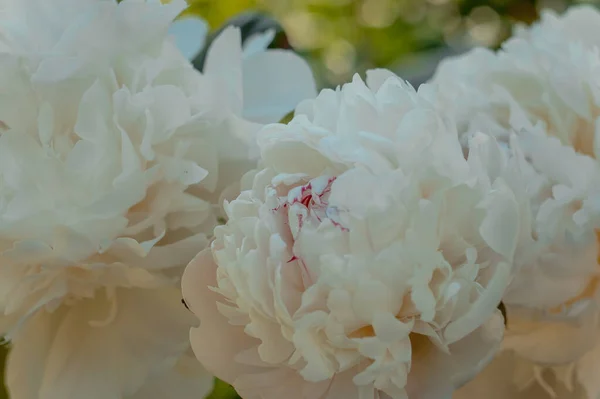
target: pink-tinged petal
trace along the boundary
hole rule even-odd
[[[549,366],[566,364],[576,361],[593,347],[599,333],[598,324],[598,310],[594,304],[589,303],[582,313],[572,318],[548,315],[540,318],[540,314],[537,310],[508,306],[507,311],[507,317],[509,321],[509,328],[504,340],[504,347],[515,351],[521,356],[539,364]]]
[[[600,378],[598,378],[598,372],[600,369],[600,340],[597,339],[594,348],[586,353],[576,364],[576,378],[587,394],[587,398],[598,398],[600,395]]]
[[[40,312],[28,320],[17,338],[13,339],[11,349],[7,358],[5,382],[9,393],[12,398],[27,399],[38,399],[40,386],[45,372],[46,362],[56,331],[57,319],[52,315],[45,312]]]
[[[532,363],[520,359],[513,353],[508,351],[499,355],[478,375],[469,383],[454,392],[451,399],[470,399],[475,398],[508,399],[589,399],[581,385],[574,385],[571,389],[558,382],[548,369],[545,373],[543,370],[535,371]]]
[[[111,305],[106,299],[98,298],[82,301],[74,307],[65,310],[45,359],[45,368],[39,392],[40,397],[51,399],[74,399],[79,398],[102,399],[132,395],[153,375],[173,367],[177,360],[188,348],[187,331],[192,322],[190,315],[181,305],[178,290],[170,287],[160,290],[143,290],[135,289],[118,291],[115,300],[118,307],[113,322],[104,326],[95,324],[111,317]]]
[[[337,374],[329,381],[329,386],[323,398],[326,399],[345,398],[350,399],[363,399],[363,396],[360,395],[361,391],[370,393],[375,399],[379,392],[371,386],[361,387],[355,385],[352,380],[356,373],[356,369],[351,369],[349,371]]]
[[[466,399],[479,398],[502,399],[512,398],[519,399],[549,399],[545,396],[531,396],[530,390],[523,391],[519,391],[513,381],[513,375],[515,371],[515,366],[512,355],[508,354],[503,354],[499,356],[489,365],[472,381],[468,383],[459,389],[452,395],[452,399]],[[543,395],[548,395],[544,391]]]
[[[322,398],[323,392],[329,383],[310,383],[305,381],[295,370],[288,368],[269,368],[259,373],[251,374],[246,374],[235,379],[234,386],[242,398],[259,399],[278,399],[283,397],[293,399]]]
[[[497,313],[487,323],[459,341],[449,346],[449,354],[442,353],[423,337],[419,338],[417,349],[413,354],[413,361],[407,387],[409,398],[425,399],[450,398],[453,391],[471,380],[491,361],[497,352],[501,342],[504,329],[502,317]],[[432,376],[437,376],[435,381],[428,380]]]
[[[408,398],[415,399],[431,399],[446,398],[450,396],[454,389],[451,378],[452,373],[451,369],[452,365],[449,357],[441,352],[431,343],[427,337],[414,334],[411,341],[413,351],[411,367],[406,388]]]
[[[224,298],[210,289],[216,285],[216,268],[210,248],[199,253],[185,270],[182,282],[183,296],[190,309],[200,320],[200,326],[190,330],[190,339],[194,353],[200,362],[215,376],[231,384],[240,376],[249,373],[254,373],[261,370],[255,367],[242,364],[234,360],[237,354],[260,344],[258,340],[252,338],[245,334],[243,326],[232,326],[228,321],[218,310],[216,304]]]
[[[137,393],[126,399],[201,399],[207,396],[214,388],[214,378],[201,365],[190,351],[179,359],[173,368],[168,371],[155,375],[148,380]]]

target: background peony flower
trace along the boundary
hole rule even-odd
[[[541,21],[530,28],[518,26],[512,38],[507,41],[497,53],[487,49],[477,48],[462,56],[449,58],[442,62],[431,82],[440,86],[440,92],[445,99],[444,106],[452,106],[458,120],[460,133],[476,132],[483,126],[488,130],[492,125],[497,127],[496,134],[505,134],[508,127],[519,131],[526,124],[543,126],[546,133],[559,139],[561,143],[575,148],[578,153],[595,156],[594,138],[598,114],[600,55],[597,50],[600,41],[591,32],[598,29],[597,22],[600,18],[600,12],[593,6],[577,6],[570,9],[561,17],[550,11],[543,12]]]
[[[572,8],[562,16],[547,11],[540,22],[529,28],[519,27],[498,53],[477,49],[464,56],[443,62],[433,80],[445,98],[440,100],[442,106],[453,107],[452,113],[457,119],[464,145],[472,135],[485,132],[503,141],[509,150],[512,146],[507,137],[517,132],[518,144],[527,160],[521,167],[529,201],[527,216],[521,220],[530,225],[529,234],[522,234],[516,253],[517,273],[503,300],[507,306],[508,326],[503,347],[517,355],[505,356],[498,363],[529,364],[529,374],[545,395],[579,395],[592,399],[600,395],[600,388],[591,378],[579,376],[591,372],[587,365],[600,362],[595,345],[600,334],[600,268],[598,264],[599,247],[597,233],[600,226],[600,165],[598,161],[598,119],[600,113],[598,69],[600,65],[599,40],[592,34],[600,25],[600,14],[594,7],[583,6]],[[511,379],[490,372],[482,374],[474,384],[489,385],[489,391],[501,381],[508,383]],[[530,386],[522,383],[522,376],[514,375],[514,385],[496,392],[505,392]],[[512,369],[522,369],[514,365],[505,367],[492,365],[490,369],[503,370],[512,375]],[[472,398],[471,388],[467,387],[455,397]],[[566,369],[574,372],[565,374],[551,371]],[[524,390],[522,395],[533,395],[532,390]]]
[[[545,366],[528,360],[512,351],[504,351],[472,381],[456,392],[453,398],[468,398],[487,397],[494,399],[512,398],[519,399],[582,399],[595,398],[599,388],[597,371],[600,367],[600,342],[597,336],[593,339],[593,349],[588,351],[576,362],[560,366]]]
[[[337,90],[323,90],[316,99],[301,103],[289,125],[269,125],[258,135],[263,168],[245,177],[254,177],[251,187],[225,206],[229,221],[216,229],[212,249],[201,252],[187,267],[182,281],[185,300],[202,323],[191,331],[191,344],[198,359],[218,377],[234,385],[244,399],[297,398],[449,398],[454,388],[471,379],[494,355],[503,336],[503,318],[496,308],[510,278],[519,225],[519,203],[493,161],[508,162],[492,139],[482,137],[473,143],[469,162],[464,159],[453,122],[435,110],[435,92],[423,85],[418,92],[387,71],[370,71],[366,84],[359,78]],[[495,151],[501,158],[484,156]]]
[[[299,101],[315,94],[309,67],[296,55],[280,51],[257,51],[244,55],[238,29],[230,28],[211,47],[205,74],[198,73],[178,50],[167,32],[172,21],[186,6],[185,2],[176,0],[164,5],[157,1],[127,0],[118,3],[112,0],[6,0],[1,4],[0,110],[0,331],[13,343],[7,366],[7,383],[12,399],[108,399],[180,399],[201,397],[211,389],[213,378],[194,362],[187,333],[196,320],[181,304],[179,280],[184,267],[198,251],[205,247],[217,221],[221,193],[256,163],[254,136],[262,122],[278,120]]]

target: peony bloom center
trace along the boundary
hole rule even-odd
[[[340,224],[338,216],[338,208],[329,205],[329,197],[331,193],[332,186],[336,178],[332,177],[323,176],[312,180],[306,185],[295,187],[289,191],[282,208],[287,211],[289,225],[294,239],[296,238],[305,223],[316,224],[320,224],[326,219],[344,231],[349,230]]]
[[[411,365],[434,352],[448,353],[459,338],[448,336],[452,324],[462,318],[481,295],[482,287],[476,279],[480,266],[476,247],[452,248],[451,240],[437,236],[441,203],[438,193],[445,188],[431,184],[424,199],[422,185],[403,185],[404,175],[397,170],[380,177],[361,169],[355,169],[336,176],[324,175],[308,180],[305,175],[281,175],[265,185],[264,205],[246,199],[229,204],[230,219],[248,211],[250,204],[258,213],[258,226],[250,231],[246,222],[238,224],[241,230],[254,237],[245,239],[240,253],[227,225],[218,228],[213,246],[216,256],[226,267],[219,272],[219,292],[249,314],[252,320],[247,332],[263,342],[258,351],[262,360],[270,364],[279,362],[287,350],[287,363],[309,381],[317,382],[332,378],[335,374],[353,370],[355,384],[359,386],[373,384],[383,391],[398,394],[405,389]],[[275,266],[273,288],[277,293],[274,301],[262,295],[252,296],[254,281],[244,282],[246,270],[259,270],[264,263]],[[405,214],[408,203],[420,204],[414,214]],[[284,341],[271,341],[272,337],[280,334]],[[236,313],[221,308],[229,318]],[[232,255],[240,260],[226,264]],[[281,325],[281,332],[269,319]]]
[[[314,282],[314,275],[307,266],[303,257],[296,249],[294,244],[304,226],[309,225],[315,228],[326,221],[342,231],[349,231],[339,221],[337,208],[329,204],[329,197],[336,177],[321,176],[303,185],[295,186],[288,191],[287,196],[282,196],[279,200],[279,205],[273,209],[273,213],[283,222],[282,237],[288,246],[289,250],[293,255],[287,263],[298,265],[301,271],[302,279],[305,289]]]

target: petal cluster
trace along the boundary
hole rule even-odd
[[[13,342],[7,369],[7,384],[14,399],[197,398],[211,390],[211,377],[190,356],[188,330],[196,321],[180,302],[179,280],[184,266],[206,245],[220,214],[219,197],[235,190],[239,178],[257,163],[255,135],[262,123],[279,121],[297,102],[314,95],[314,85],[308,66],[292,53],[259,49],[243,52],[239,30],[230,27],[211,46],[204,73],[198,73],[178,50],[168,32],[171,22],[186,6],[185,1],[107,0],[6,0],[0,6],[0,80],[3,88],[0,101],[0,332]],[[275,90],[257,90],[260,84],[275,84]],[[296,79],[284,85],[290,73]]]
[[[600,333],[600,278],[598,233],[600,226],[600,154],[598,145],[600,116],[600,43],[594,33],[600,25],[600,13],[591,6],[572,7],[563,16],[547,11],[533,27],[519,27],[498,52],[476,49],[460,57],[444,61],[432,80],[445,98],[439,101],[456,117],[463,144],[482,131],[506,144],[507,151],[518,144],[526,160],[521,169],[528,199],[527,216],[521,219],[530,233],[523,235],[517,247],[515,261],[517,272],[503,299],[507,307],[508,325],[503,347],[514,354],[504,356],[500,363],[527,364],[529,379],[515,373],[512,389],[518,387],[526,396],[542,386],[544,395],[569,395],[584,391],[582,398],[596,398],[600,393],[598,385],[589,375],[600,366],[596,339]],[[491,374],[481,376],[482,382],[491,380]],[[511,143],[511,135],[517,135]]]
[[[216,228],[211,250],[202,251],[187,268],[183,278],[184,298],[202,322],[191,333],[192,348],[200,361],[219,378],[232,383],[243,398],[448,398],[454,389],[468,381],[492,359],[502,339],[505,325],[497,307],[511,277],[520,229],[521,204],[525,202],[514,177],[523,158],[516,152],[504,152],[492,137],[477,135],[471,141],[468,161],[464,157],[454,121],[435,107],[439,99],[432,87],[423,86],[417,91],[388,71],[370,70],[365,84],[359,77],[339,89],[322,91],[316,99],[300,103],[290,124],[266,126],[258,135],[262,167],[244,177],[247,189],[225,206],[229,222]]]

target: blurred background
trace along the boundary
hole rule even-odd
[[[416,86],[430,77],[440,59],[447,56],[459,54],[474,46],[497,47],[509,36],[513,23],[531,23],[537,19],[542,9],[551,9],[561,12],[571,5],[579,3],[591,3],[600,6],[600,1],[552,0],[491,0],[487,1],[471,0],[187,0],[191,5],[187,12],[205,18],[214,32],[233,17],[248,11],[259,11],[271,16],[283,27],[290,45],[310,62],[320,88],[335,86],[349,80],[355,72],[361,73],[372,67],[384,67],[392,70]],[[218,382],[210,399],[236,399],[236,393],[224,383]],[[5,352],[0,349],[0,365],[4,360]],[[0,399],[7,399],[6,393],[0,390]]]
[[[217,28],[231,17],[247,10],[257,10],[267,12],[282,25],[292,46],[310,61],[317,78],[319,87],[332,87],[349,80],[353,73],[376,67],[389,68],[414,84],[419,84],[430,76],[439,59],[446,56],[463,52],[473,46],[497,47],[511,32],[511,25],[515,22],[531,23],[538,17],[540,10],[548,8],[561,12],[570,5],[585,2],[568,0],[327,0],[189,0],[191,4],[190,12],[200,15],[208,21],[212,29]],[[584,1],[588,3],[600,3],[600,1]]]

